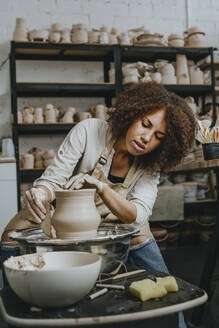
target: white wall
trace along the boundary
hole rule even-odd
[[[132,28],[138,27],[143,25],[152,31],[162,33],[166,37],[172,32],[182,33],[190,26],[200,26],[207,32],[208,45],[217,47],[219,44],[219,18],[219,0],[6,0],[0,0],[0,65],[8,56],[10,49],[10,41],[12,38],[16,17],[22,17],[27,19],[29,29],[40,28],[49,28],[51,24],[57,22],[62,23],[65,27],[70,28],[72,24],[81,23],[87,24],[88,29],[97,28],[103,25],[113,26],[122,31]],[[20,62],[17,69],[17,75],[18,81],[58,81],[62,82],[67,81],[100,81],[103,79],[102,72],[102,66],[98,63],[86,63],[88,64],[49,62],[45,63],[35,62]],[[9,61],[7,61],[0,70],[0,136],[11,136],[10,115],[11,110],[10,97]],[[91,104],[96,104],[102,100],[98,98],[81,99],[77,98],[67,99],[43,99],[27,99],[20,99],[18,104],[21,109],[26,104],[41,105],[48,103],[52,103],[63,106],[71,104],[79,110],[85,110],[89,108]],[[31,138],[22,138],[21,150],[25,150],[33,146],[38,146],[44,149],[59,144],[63,137],[58,136],[52,139],[47,137],[46,142],[44,138]]]

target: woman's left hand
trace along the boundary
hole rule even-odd
[[[95,178],[87,174],[83,174],[81,173],[71,178],[69,181],[65,186],[66,189],[75,190],[81,189],[81,188],[85,187],[92,188],[96,189],[97,193],[101,194],[105,185],[105,184],[101,182]]]

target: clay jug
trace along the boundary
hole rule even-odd
[[[83,237],[94,236],[100,223],[100,216],[94,203],[95,189],[80,189],[82,190],[64,191],[55,191],[56,201],[56,207],[55,212],[52,218],[52,224],[56,230],[56,234],[57,238],[65,239],[75,237]]]

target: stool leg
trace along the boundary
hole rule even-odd
[[[212,277],[216,263],[219,252],[219,210],[217,207],[216,216],[216,222],[213,233],[212,237],[209,241],[208,244],[206,257],[201,277],[200,284],[200,288],[204,289],[208,295],[209,296],[210,294],[210,290]],[[202,322],[205,307],[207,303],[205,303],[205,304],[201,306],[194,309],[192,313],[192,316],[191,323],[199,327]]]

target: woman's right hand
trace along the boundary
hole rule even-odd
[[[49,196],[47,192],[47,191],[42,188],[34,188],[34,187],[25,192],[24,201],[25,207],[28,211],[30,215],[27,219],[36,223],[41,224],[42,220],[44,220],[46,216],[46,202],[49,202]]]

